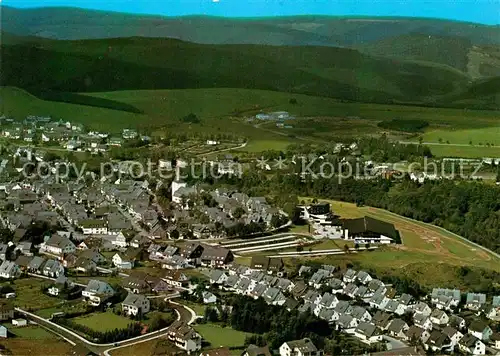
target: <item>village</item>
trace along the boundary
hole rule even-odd
[[[0,337],[7,338],[18,328],[38,324],[100,352],[134,343],[136,338],[163,337],[185,353],[207,355],[233,355],[225,345],[208,345],[195,326],[206,319],[207,309],[222,314],[232,296],[242,296],[293,312],[310,314],[361,344],[417,354],[433,353],[496,354],[500,352],[500,336],[492,326],[500,321],[500,296],[437,287],[430,294],[412,295],[366,271],[313,262],[315,257],[353,253],[368,253],[383,246],[402,244],[401,235],[394,225],[368,216],[349,219],[338,218],[329,203],[315,201],[297,205],[298,218],[307,222],[308,231],[292,232],[292,217],[265,196],[251,196],[229,187],[208,187],[201,184],[191,184],[180,178],[180,173],[185,164],[180,160],[161,159],[155,163],[172,173],[165,181],[149,177],[134,178],[126,169],[97,179],[87,174],[81,177],[62,177],[56,174],[59,161],[47,161],[30,148],[16,146],[11,150],[18,163],[45,164],[51,174],[23,176],[24,170],[14,170],[18,175],[3,174],[4,182],[0,184],[0,222],[2,226],[0,246],[0,322]],[[138,139],[137,131],[124,130],[123,137],[115,141],[104,134],[94,133],[89,145],[71,139],[82,130],[76,125],[39,118],[27,118],[24,125],[33,125],[43,141],[65,142],[65,149],[98,151],[123,140]],[[277,351],[265,346],[250,345],[240,352],[245,355],[322,355],[323,351],[311,339],[287,340]],[[26,141],[26,129],[3,130],[3,136]],[[95,330],[89,325],[100,322],[102,315],[113,323],[109,331]],[[235,165],[221,164],[218,173],[233,175]],[[324,240],[336,246],[318,250],[311,248]],[[165,210],[159,199],[167,199],[169,209]],[[292,267],[284,262],[291,258],[298,259]],[[5,155],[8,166],[14,160]]]

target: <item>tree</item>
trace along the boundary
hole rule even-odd
[[[343,248],[344,250],[344,252],[349,253],[350,251],[350,249],[348,245],[346,243]]]
[[[238,206],[233,213],[233,217],[236,219],[240,219],[246,212],[245,211],[242,207]]]
[[[296,98],[290,98],[289,103],[293,105],[296,105],[298,103]]]
[[[170,238],[175,240],[179,239],[180,235],[179,231],[176,229],[175,229],[170,232]]]

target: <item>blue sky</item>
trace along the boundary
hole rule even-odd
[[[444,18],[488,24],[500,24],[500,0],[3,0],[1,4],[19,7],[63,6],[72,6],[84,8],[119,11],[146,14],[157,14],[171,16],[198,14],[233,17],[276,16],[308,14],[329,15],[358,15],[381,16],[407,16]]]

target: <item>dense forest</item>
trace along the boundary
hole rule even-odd
[[[381,178],[367,179],[346,178],[342,180],[308,176],[302,177],[297,174],[268,175],[255,169],[243,174],[241,179],[234,177],[224,177],[216,181],[209,179],[205,181],[214,184],[231,184],[252,196],[266,195],[273,197],[289,213],[293,212],[293,205],[299,203],[297,196],[303,196],[330,199],[383,208],[400,215],[440,226],[496,252],[500,252],[500,187],[476,181],[454,180],[445,179],[420,183],[412,181],[407,177],[398,180]]]

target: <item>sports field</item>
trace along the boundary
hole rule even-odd
[[[393,223],[400,233],[404,244],[391,246],[381,250],[368,253],[362,253],[355,257],[368,265],[372,265],[376,267],[387,267],[400,268],[410,264],[419,262],[433,264],[438,264],[442,263],[459,266],[465,265],[500,271],[500,259],[493,255],[461,239],[452,233],[438,227],[402,217],[384,210],[370,207],[358,207],[354,204],[335,201],[329,201],[334,212],[344,218],[354,218],[368,216],[388,222]]]

